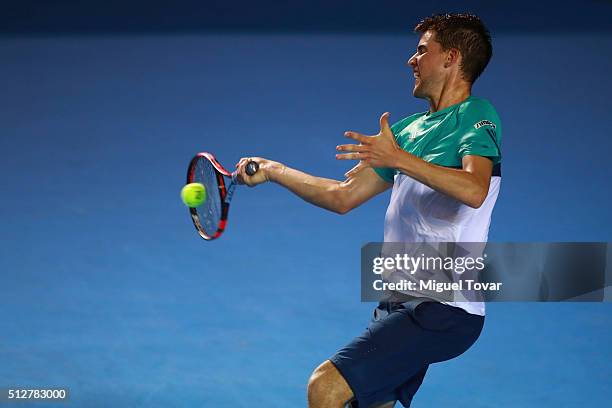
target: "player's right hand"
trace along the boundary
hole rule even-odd
[[[270,180],[270,173],[274,165],[278,163],[259,157],[248,157],[244,158],[241,158],[236,165],[237,173],[237,179],[240,184],[245,184],[250,187],[263,183]],[[251,161],[256,162],[259,167],[257,171],[254,175],[250,176],[246,173],[246,166]]]

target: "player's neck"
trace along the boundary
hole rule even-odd
[[[455,84],[452,86],[447,86],[443,87],[438,94],[428,98],[430,106],[430,113],[436,112],[445,109],[450,106],[460,103],[467,99],[471,94],[471,85],[463,81],[463,84]]]

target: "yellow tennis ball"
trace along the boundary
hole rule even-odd
[[[203,204],[206,200],[206,190],[203,184],[199,183],[189,183],[182,188],[181,193],[181,197],[184,204],[190,208],[194,208],[199,206]]]

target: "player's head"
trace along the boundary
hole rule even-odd
[[[471,86],[485,69],[492,55],[492,46],[489,32],[482,22],[477,16],[469,14],[441,14],[426,18],[416,25],[415,32],[421,34],[416,53],[408,61],[415,74],[415,86],[413,92],[414,96],[426,98],[438,91],[447,84],[449,79],[455,78]]]

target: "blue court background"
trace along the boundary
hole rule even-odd
[[[169,407],[174,406],[305,407],[305,384],[312,369],[365,328],[374,305],[359,303],[359,249],[365,242],[381,240],[387,193],[342,217],[308,205],[274,184],[237,190],[232,204],[229,228],[222,239],[207,244],[197,236],[179,196],[189,158],[197,151],[212,151],[229,169],[241,156],[265,156],[318,175],[339,179],[349,165],[333,158],[345,130],[376,133],[380,113],[389,111],[394,121],[428,106],[411,96],[413,78],[405,63],[418,41],[409,31],[396,34],[255,34],[8,36],[0,38],[3,91],[0,95],[2,244],[0,250],[0,386],[68,386],[72,392],[69,407]],[[502,190],[494,215],[489,239],[497,241],[610,241],[610,118],[612,34],[607,32],[501,33],[494,36],[495,58],[473,91],[496,105],[504,125]],[[413,406],[540,407],[605,406],[611,391],[612,323],[611,304],[526,304],[489,304],[485,330],[476,345],[459,359],[432,366]]]

